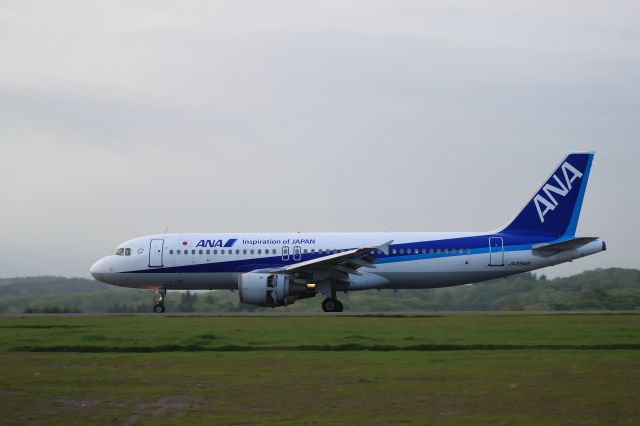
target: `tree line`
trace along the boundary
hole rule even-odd
[[[409,312],[432,311],[523,311],[618,310],[640,310],[640,269],[607,268],[588,271],[568,277],[549,279],[544,275],[528,273],[478,284],[437,289],[394,291],[390,290],[354,292],[339,295],[348,312]],[[89,313],[123,313],[150,312],[153,304],[153,292],[115,287],[87,279],[55,277],[0,278],[0,314],[84,312]],[[240,303],[237,292],[226,291],[184,292],[168,292],[167,301],[168,312],[252,312],[266,309]],[[276,309],[297,312],[319,312],[321,296]]]

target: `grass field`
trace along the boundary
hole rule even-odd
[[[35,424],[331,424],[534,425],[640,425],[640,315],[564,315],[456,314],[408,317],[258,317],[138,316],[0,317],[0,424],[14,425]]]

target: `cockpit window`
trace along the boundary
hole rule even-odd
[[[132,254],[132,249],[130,248],[117,248],[114,252],[113,254],[115,255],[122,256],[131,256]]]

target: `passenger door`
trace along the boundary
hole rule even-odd
[[[163,251],[164,239],[153,239],[150,241],[149,256],[149,267],[160,267],[164,266],[163,263]]]
[[[489,254],[490,252],[489,266],[504,266],[504,256],[503,237],[489,237]]]

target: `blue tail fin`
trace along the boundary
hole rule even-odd
[[[594,153],[589,152],[585,153],[571,153],[563,160],[550,177],[515,217],[512,222],[505,227],[501,232],[519,232],[552,234],[560,236],[574,236],[587,184]]]

